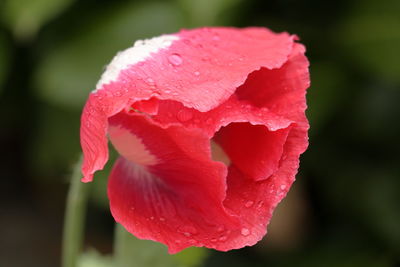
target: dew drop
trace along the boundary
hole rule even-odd
[[[200,72],[199,71],[195,71],[194,74],[195,76],[199,76],[200,74]]]
[[[257,204],[257,207],[260,208],[264,205],[264,202],[263,201],[259,201]]]
[[[189,226],[183,226],[178,228],[178,232],[182,233],[184,236],[189,237],[192,235],[196,235],[198,232],[196,228],[192,226],[188,225]]]
[[[176,241],[175,239],[175,243],[181,243],[181,240],[177,239]]]
[[[246,228],[242,228],[241,230],[241,234],[244,236],[248,236],[250,234],[250,230]]]
[[[147,78],[146,80],[147,84],[149,84],[151,86],[155,86],[155,81],[151,78]]]
[[[280,187],[281,190],[284,190],[286,187],[286,185],[282,184]]]
[[[245,207],[250,208],[252,205],[253,207],[254,202],[252,201],[248,201],[245,203]]]
[[[219,239],[219,241],[226,241],[227,239],[227,237],[225,236],[221,236]]]
[[[177,113],[177,119],[182,122],[185,122],[191,120],[193,116],[192,112],[188,110],[183,109],[181,110]]]
[[[158,219],[161,221],[165,221],[165,218],[161,217]]]
[[[209,241],[213,242],[217,242],[217,239],[215,238],[213,238]]]
[[[218,226],[217,231],[218,232],[222,232],[226,229],[225,228],[222,224],[221,226]]]
[[[177,66],[181,65],[183,62],[183,61],[182,57],[178,54],[171,54],[168,58],[169,61],[172,65]]]
[[[151,215],[150,220],[154,220],[154,217],[152,216]]]

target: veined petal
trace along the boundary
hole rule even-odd
[[[244,83],[248,74],[263,67],[273,69],[281,67],[286,61],[292,50],[294,37],[286,33],[276,34],[264,28],[248,28],[244,29],[222,28],[205,28],[194,30],[186,30],[174,35],[168,35],[163,38],[140,43],[138,53],[134,48],[130,48],[128,52],[123,52],[110,64],[98,85],[96,90],[92,92],[82,114],[81,135],[81,144],[84,154],[84,161],[82,170],[85,182],[91,181],[93,175],[96,170],[102,169],[108,158],[107,141],[105,136],[107,129],[107,119],[125,108],[129,107],[136,102],[149,99],[153,97],[162,100],[173,100],[182,103],[185,107],[192,108],[202,112],[209,111],[228,99],[233,94],[237,87]],[[146,52],[144,57],[137,56],[141,50]],[[145,48],[147,43],[151,48]]]
[[[238,29],[228,28],[204,28],[151,39],[121,53],[110,64],[94,92],[92,92],[82,114],[81,141],[84,154],[83,181],[91,181],[94,172],[102,168],[107,160],[107,133],[120,156],[110,176],[108,192],[113,216],[130,232],[141,238],[155,240],[168,245],[170,253],[174,253],[189,246],[204,246],[223,251],[255,244],[265,233],[274,208],[286,194],[294,180],[298,168],[300,155],[308,146],[305,92],[309,84],[308,64],[303,46],[294,42],[296,38],[285,33],[277,34],[265,29],[257,28]]]
[[[114,167],[109,182],[108,192],[112,214],[116,220],[126,227],[128,231],[141,238],[155,240],[168,245],[170,252],[174,253],[186,247],[195,245],[200,246],[227,233],[225,229],[237,228],[239,223],[236,217],[224,209],[223,202],[226,192],[226,181],[227,169],[225,165],[211,160],[210,154],[209,139],[201,132],[173,126],[164,129],[154,124],[142,115],[131,115],[120,113],[109,119],[111,131],[110,137],[117,150],[121,155]],[[132,155],[131,149],[119,146],[118,142],[126,141],[128,137],[136,141],[127,143],[136,147],[137,154]],[[136,157],[139,153],[143,157]]]

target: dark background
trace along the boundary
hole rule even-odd
[[[210,25],[244,26],[265,26],[275,31],[285,31],[298,34],[307,48],[307,55],[311,62],[311,87],[308,92],[308,114],[311,126],[309,150],[301,157],[301,168],[295,184],[287,197],[278,208],[272,220],[267,237],[256,246],[226,253],[204,250],[200,254],[208,253],[203,266],[395,266],[400,260],[400,53],[400,0],[306,1],[287,0],[275,1],[235,0],[108,1],[104,0],[0,0],[0,7],[0,225],[0,267],[36,266],[45,267],[59,265],[62,222],[69,175],[72,167],[79,157],[79,128],[80,112],[88,94],[94,87],[104,67],[116,52],[132,45],[135,40],[175,32],[179,29]],[[86,250],[94,248],[103,255],[111,253],[114,224],[108,208],[106,196],[107,170],[98,174],[92,186],[88,212],[85,245]],[[93,262],[101,255],[94,253]],[[186,256],[195,260],[197,254]],[[159,257],[166,257],[164,250]]]

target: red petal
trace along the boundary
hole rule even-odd
[[[234,123],[220,129],[214,138],[214,140],[221,146],[235,166],[248,178],[256,180],[263,180],[271,176],[278,169],[283,150],[289,130],[289,128],[276,131],[269,131],[264,125],[252,125],[248,123]]]
[[[84,177],[83,181],[91,181],[93,174],[96,170],[102,169],[108,158],[106,139],[107,119],[135,102],[153,97],[178,101],[187,107],[192,107],[200,111],[207,111],[217,106],[230,97],[237,87],[245,81],[248,74],[262,67],[270,69],[278,68],[284,63],[291,52],[294,38],[286,33],[276,34],[266,29],[260,28],[234,29],[230,28],[205,28],[201,29],[179,32],[169,46],[163,45],[159,49],[152,50],[148,57],[134,60],[133,65],[125,64],[116,67],[111,63],[103,77],[117,77],[114,79],[102,79],[98,85],[98,89],[91,94],[82,114],[81,135],[81,143],[84,154],[84,161],[82,170]],[[117,68],[122,67],[118,75],[114,75]],[[121,62],[121,57],[115,62]],[[113,75],[107,75],[110,71]]]
[[[116,147],[123,157],[119,159],[113,169],[109,182],[108,192],[112,214],[116,220],[126,227],[128,231],[141,238],[155,240],[168,245],[170,252],[174,253],[186,247],[195,245],[201,246],[213,239],[225,234],[225,230],[238,225],[238,221],[227,213],[223,205],[226,189],[225,179],[227,172],[225,165],[210,160],[209,138],[198,131],[191,131],[175,126],[164,129],[152,123],[140,114],[131,116],[121,113],[110,118],[110,127],[120,129],[120,131],[112,130],[110,135],[113,143],[118,143],[119,138],[126,139],[126,133],[141,141],[142,145],[136,142],[136,147],[146,159],[151,154],[156,160],[143,162],[143,157],[134,158],[117,144]],[[135,160],[142,160],[139,165]]]
[[[84,181],[90,181],[94,172],[102,168],[107,160],[107,129],[113,143],[122,156],[117,162],[110,177],[109,194],[112,212],[116,220],[122,224],[132,233],[141,238],[156,240],[168,245],[171,253],[189,246],[204,246],[221,250],[228,250],[254,244],[261,239],[275,207],[284,196],[294,180],[298,166],[300,154],[306,149],[308,142],[307,137],[308,123],[305,117],[305,91],[309,84],[308,62],[304,55],[304,47],[293,43],[294,38],[285,33],[278,35],[264,29],[251,28],[243,30],[220,28],[184,31],[175,36],[172,43],[147,53],[148,57],[124,66],[115,79],[100,82],[97,91],[92,93],[82,115],[81,142],[85,157],[83,167]],[[211,160],[210,143],[212,136],[230,158],[229,173],[223,163]],[[115,71],[112,64],[108,69]]]
[[[259,182],[248,179],[233,164],[230,168],[227,180],[228,184],[227,196],[224,202],[224,206],[239,217],[242,224],[242,228],[232,232],[228,237],[227,241],[220,250],[227,250],[240,247],[253,245],[263,238],[266,232],[266,227],[270,221],[273,211],[278,204],[286,195],[295,178],[299,165],[299,156],[305,149],[307,145],[307,129],[298,127],[300,128],[292,128],[287,138],[284,149],[279,168],[275,173],[266,180],[258,181]]]
[[[287,62],[281,68],[271,70],[263,68],[250,74],[246,82],[237,89],[236,94],[239,100],[246,101],[257,107],[265,107],[278,115],[284,116],[285,118],[296,121],[306,121],[304,117],[304,111],[306,107],[305,97],[306,89],[310,86],[308,69],[309,63],[304,54],[305,48],[300,44],[295,43],[294,48]]]

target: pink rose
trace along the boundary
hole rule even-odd
[[[154,240],[166,244],[172,254],[190,246],[203,246],[223,251],[254,245],[266,234],[266,227],[276,206],[285,196],[293,182],[299,166],[299,157],[308,146],[307,132],[309,125],[304,113],[306,107],[305,94],[309,84],[308,63],[303,45],[296,43],[297,37],[286,33],[276,34],[265,28],[203,28],[192,30],[183,30],[178,33],[136,42],[134,46],[119,53],[108,66],[84,107],[81,126],[81,143],[84,155],[84,161],[82,169],[84,182],[90,182],[95,171],[102,169],[108,158],[108,137],[120,155],[110,175],[108,189],[111,211],[116,221],[138,238]]]

